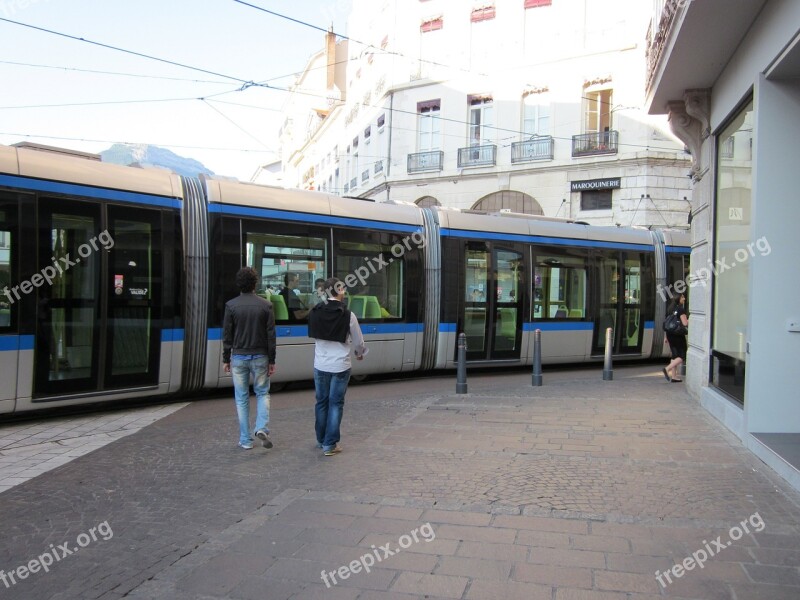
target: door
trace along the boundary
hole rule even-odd
[[[597,308],[592,349],[592,355],[604,354],[606,329],[612,327],[612,354],[633,354],[641,352],[644,324],[642,307],[644,274],[641,254],[629,252],[607,252],[595,255],[594,268],[594,303]]]
[[[151,210],[108,206],[108,229],[101,235],[108,249],[109,257],[106,284],[108,302],[107,313],[107,340],[108,358],[105,365],[105,387],[112,388],[157,384],[160,348],[160,311],[162,258],[160,249],[161,229],[160,212]]]
[[[497,247],[490,243],[480,242],[469,242],[466,248],[463,299],[462,330],[467,336],[467,360],[519,359],[521,336],[523,254],[514,250]]]
[[[39,207],[39,237],[38,268],[43,280],[38,290],[37,315],[37,331],[35,349],[35,394],[40,395],[86,392],[99,389],[99,343],[101,339],[100,283],[102,255],[92,246],[100,229],[100,205],[43,198]]]
[[[105,230],[101,205],[65,200],[40,199],[39,208],[39,269],[44,281],[38,291],[35,360],[35,396],[72,394],[124,387],[152,386],[158,383],[160,340],[161,275],[162,263],[160,247],[161,231],[160,211],[108,206]]]

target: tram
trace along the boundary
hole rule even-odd
[[[182,394],[233,385],[221,366],[224,302],[237,294],[233,275],[243,265],[253,266],[262,276],[257,292],[273,302],[278,340],[276,383],[311,378],[314,341],[309,338],[304,313],[319,299],[315,282],[334,275],[346,282],[349,307],[359,318],[370,351],[369,359],[354,364],[353,375],[455,368],[457,333],[467,334],[467,360],[474,365],[531,365],[534,329],[542,330],[542,358],[544,363],[601,361],[607,327],[612,327],[615,361],[654,358],[664,354],[663,320],[668,283],[682,280],[688,271],[689,239],[685,232],[602,227],[519,215],[489,215],[345,198],[323,193],[276,188],[210,177],[187,178],[163,169],[124,167],[32,148],[0,147],[0,413]]]

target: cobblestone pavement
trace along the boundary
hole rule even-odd
[[[739,600],[800,599],[800,496],[685,394],[683,386],[666,384],[657,366],[616,368],[613,382],[600,381],[600,369],[545,372],[545,386],[530,388],[530,374],[517,372],[470,376],[470,394],[455,396],[453,376],[351,386],[345,411],[341,454],[325,458],[313,445],[313,392],[302,390],[273,395],[271,427],[276,448],[242,451],[236,447],[237,429],[232,398],[195,402],[145,428],[0,494],[0,567],[21,579],[18,567],[47,553],[58,558],[48,569],[0,587],[0,596],[9,598],[254,599],[311,598],[379,599],[428,598],[587,600],[643,600],[669,598]]]

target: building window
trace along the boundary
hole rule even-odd
[[[524,0],[524,8],[526,9],[539,7],[544,6],[549,6],[552,4],[552,0]]]
[[[367,126],[364,131],[364,133],[365,143],[369,143],[369,142],[371,135],[371,126]]]
[[[612,210],[612,190],[593,190],[591,191],[581,191],[581,210],[585,211],[600,210]]]
[[[423,21],[420,27],[420,32],[424,33],[443,29],[443,17],[438,17],[436,18],[430,19]]]
[[[417,111],[418,115],[418,137],[417,152],[423,152],[434,151],[440,149],[441,134],[440,113],[440,100],[435,100],[418,103]]]
[[[385,114],[381,114],[378,118],[377,120],[377,124],[379,132],[382,132],[384,127],[385,121]]]
[[[357,149],[359,144],[359,137],[357,136],[353,139],[352,146],[354,153]]]
[[[494,109],[492,97],[484,96],[468,96],[469,108],[469,123],[468,142],[470,146],[478,146],[491,143],[494,126]]]
[[[752,162],[745,156],[737,157],[735,161],[724,153],[730,146],[729,139],[734,139],[735,147],[748,147],[754,137],[753,102],[751,98],[746,105],[723,130],[717,138],[716,193],[714,244],[714,257],[717,265],[724,264],[737,266],[713,279],[713,307],[711,339],[711,372],[710,383],[744,405],[746,353],[746,343],[748,338],[749,278],[748,245],[751,241],[752,175]]]
[[[416,201],[415,203],[418,207],[423,208],[428,208],[441,206],[440,202],[434,197],[430,196],[424,196]]]
[[[470,209],[475,211],[494,212],[506,210],[517,213],[536,215],[543,215],[544,213],[539,203],[534,198],[527,194],[517,191],[509,190],[507,191],[493,192],[477,201]]]
[[[493,19],[495,18],[495,6],[493,5],[473,9],[471,15],[471,22],[478,22]]]
[[[605,89],[596,91],[584,91],[585,108],[584,119],[584,133],[589,133],[606,132],[612,129],[612,89]]]
[[[523,119],[522,126],[523,140],[532,136],[543,136],[550,135],[550,105],[546,95],[542,94],[527,94],[523,100]]]

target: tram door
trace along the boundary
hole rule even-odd
[[[108,206],[108,231],[114,245],[108,252],[109,257],[106,283],[107,297],[107,360],[105,364],[105,387],[121,387],[157,384],[160,346],[161,252],[161,235],[160,212]]]
[[[33,284],[38,284],[37,327],[35,354],[35,396],[69,394],[135,385],[156,385],[158,377],[160,282],[161,258],[158,249],[160,238],[160,214],[156,211],[108,206],[108,227],[104,229],[100,205],[63,200],[41,199],[39,205],[39,277]]]
[[[595,277],[594,294],[594,303],[597,308],[594,331],[592,355],[604,354],[606,329],[610,326],[613,330],[613,354],[641,353],[644,326],[642,306],[643,298],[643,279],[647,277],[641,254],[632,252],[614,252],[595,255],[594,268]]]
[[[463,330],[467,338],[467,360],[519,359],[520,355],[522,312],[522,296],[523,255],[513,250],[494,246],[488,243],[468,243],[466,248],[463,299]]]
[[[45,281],[38,280],[37,329],[35,352],[35,391],[37,395],[76,393],[98,389],[101,332],[100,287],[102,256],[91,248],[91,238],[100,232],[100,205],[94,204],[42,199],[39,206],[39,244],[38,259],[39,274]],[[92,251],[83,257],[78,251],[87,243]]]

